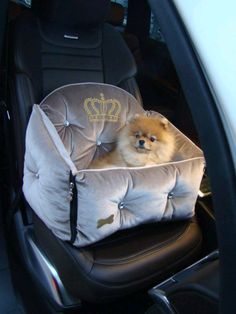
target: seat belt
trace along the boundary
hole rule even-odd
[[[7,14],[8,2],[10,1],[6,0],[1,0],[0,3],[0,61],[1,59],[3,49],[2,48],[3,42],[5,31],[6,24],[7,18]]]
[[[0,67],[0,143],[1,147],[0,166],[0,189],[1,197],[4,203],[6,194],[4,188],[6,184],[5,180],[7,171],[7,161],[8,159],[6,153],[6,144],[7,138],[9,134],[9,126],[10,116],[9,111],[6,104],[7,98],[7,56],[8,52],[7,23],[7,1],[3,1],[0,5],[1,8],[0,13],[2,20],[0,20],[0,49],[0,57],[1,55],[0,62],[1,60]],[[4,45],[2,44],[5,43],[6,49],[3,49]]]
[[[4,39],[5,45],[5,49],[2,50],[2,60],[0,70],[1,93],[0,96],[0,120],[1,124],[0,135],[0,142],[2,150],[1,158],[0,163],[0,176],[3,182],[0,182],[0,191],[2,190],[3,197],[1,197],[4,201],[4,207],[8,209],[11,216],[16,212],[22,199],[22,190],[21,186],[17,183],[13,174],[12,168],[14,165],[12,158],[13,153],[11,147],[12,138],[10,130],[11,128],[11,120],[10,111],[8,107],[9,92],[8,85],[8,80],[9,62],[8,58],[9,46],[9,38],[8,22],[6,18]],[[15,186],[15,193],[11,198],[12,191],[10,190],[12,186]],[[6,8],[6,17],[8,16],[8,11]]]

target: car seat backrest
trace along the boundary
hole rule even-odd
[[[110,1],[76,0],[71,1],[57,0],[32,0],[32,10],[23,13],[15,20],[12,26],[12,40],[11,51],[13,59],[13,65],[11,69],[11,97],[16,143],[15,143],[20,175],[22,173],[25,131],[33,103],[39,103],[48,93],[61,86],[74,83],[91,82],[107,83],[118,86],[128,91],[140,101],[140,96],[135,79],[136,67],[133,57],[118,31],[111,25],[104,23],[110,7]]]
[[[105,21],[110,9],[110,0],[101,0],[97,1],[91,0],[67,0],[69,1],[61,0],[32,0],[32,8],[40,18],[48,21],[62,25],[68,26],[74,28],[81,27],[86,29],[91,28],[103,23]]]

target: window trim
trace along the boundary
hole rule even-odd
[[[149,0],[150,5],[160,24],[164,37],[177,72],[194,120],[205,155],[212,188],[214,209],[216,218],[216,223],[220,254],[220,290],[221,294],[220,305],[220,313],[230,313],[235,307],[233,292],[236,291],[236,271],[234,271],[234,266],[236,262],[235,241],[236,237],[236,199],[235,195],[236,187],[236,183],[235,168],[224,128],[212,94],[191,43],[191,41],[174,5],[172,0]]]

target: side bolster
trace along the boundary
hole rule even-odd
[[[117,168],[101,170],[85,170],[77,173],[78,206],[77,231],[77,236],[74,245],[79,246],[84,246],[101,240],[119,230],[126,229],[145,223],[175,220],[187,220],[194,216],[194,210],[198,192],[203,172],[204,164],[204,159],[200,156],[199,158],[164,164],[150,167],[130,168]]]
[[[40,53],[41,49],[40,40],[35,17],[29,12],[26,12],[11,23],[9,33],[10,31],[10,36],[9,51],[10,55],[9,74],[10,105],[10,109],[12,124],[14,135],[14,147],[15,159],[17,163],[18,178],[22,181],[23,169],[23,159],[25,148],[25,132],[32,109],[32,105],[39,102],[41,99],[42,79],[41,74],[41,57]]]
[[[112,26],[108,24],[105,24],[103,30],[103,55],[104,77],[104,82],[120,87],[132,94],[136,97],[139,102],[140,98],[140,94],[135,78],[137,70],[136,64],[131,52],[127,46],[124,40],[119,32]]]

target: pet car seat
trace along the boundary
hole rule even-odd
[[[134,77],[136,69],[135,64],[129,50],[125,45],[120,35],[112,26],[103,23],[110,4],[108,0],[99,1],[81,0],[66,1],[62,0],[32,0],[32,7],[35,13],[30,10],[20,15],[13,23],[10,31],[12,35],[11,45],[12,65],[10,72],[11,110],[11,120],[13,125],[16,174],[17,181],[15,185],[21,186],[23,163],[25,147],[25,132],[33,104],[38,103],[49,93],[62,85],[88,81],[113,84],[128,91],[138,99],[139,93]],[[201,246],[201,232],[197,221],[193,219],[171,223],[143,225],[127,230],[121,230],[102,240],[82,248],[78,248],[57,237],[53,233],[37,215],[33,215],[33,224],[27,214],[32,211],[26,211],[28,205],[21,202],[14,218],[20,250],[27,267],[31,272],[34,279],[41,284],[50,301],[64,307],[73,304],[65,296],[65,291],[76,298],[94,301],[101,301],[127,294],[151,285],[164,278],[174,271],[187,265],[198,256]],[[34,267],[32,267],[32,259],[34,259]],[[57,290],[52,282],[56,283]]]
[[[202,152],[178,130],[169,124],[175,137],[175,153],[171,162],[147,167],[112,167],[108,169],[87,169],[92,160],[111,150],[114,145],[117,134],[135,114],[145,114],[143,108],[137,103],[136,99],[122,89],[109,85],[93,83],[83,83],[69,85],[57,89],[44,99],[39,106],[35,105],[28,125],[26,136],[26,147],[23,190],[27,200],[32,208],[51,230],[64,241],[69,241],[76,246],[81,247],[98,241],[119,230],[126,229],[147,222],[188,219],[194,216],[194,208],[204,168],[204,160]],[[148,115],[159,115],[153,112]]]

